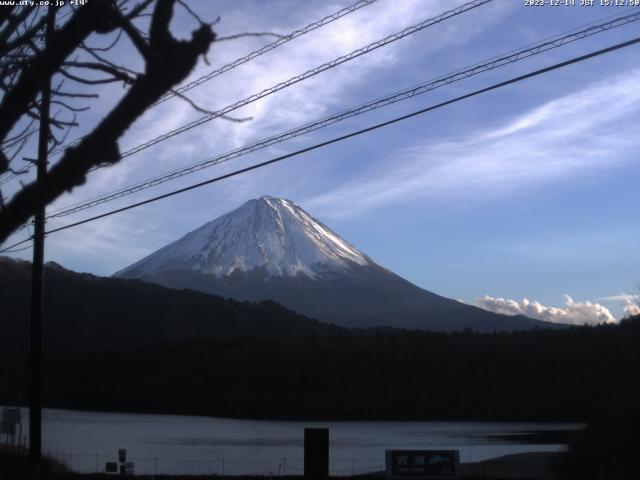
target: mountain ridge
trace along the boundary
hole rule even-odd
[[[348,333],[346,329],[309,319],[274,302],[241,302],[192,290],[176,290],[138,280],[103,277],[68,270],[55,263],[45,263],[44,316],[44,347],[46,351],[82,350],[123,347],[136,347],[170,341],[194,339],[221,339],[251,337],[267,338],[271,337],[288,338],[312,335],[339,335]],[[0,338],[0,350],[8,352],[24,349],[28,338],[31,262],[0,257],[0,303],[2,307],[2,334]]]
[[[501,315],[450,299],[421,288],[380,265],[292,201],[264,196],[246,202],[236,209],[209,222],[115,274],[118,278],[138,278],[172,288],[187,288],[234,299],[256,301],[270,299],[306,316],[342,326],[364,328],[384,326],[413,329],[452,331],[468,328],[481,332],[504,331],[535,328],[557,328],[558,325],[522,316]]]

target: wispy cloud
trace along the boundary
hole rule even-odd
[[[520,301],[486,295],[475,300],[476,306],[497,313],[509,315],[524,315],[532,318],[551,322],[578,325],[595,325],[605,323],[616,323],[615,318],[607,308],[597,303],[587,302],[575,302],[569,295],[565,295],[565,307],[554,307],[546,306],[537,301],[530,301],[526,298]]]
[[[415,35],[399,41],[291,87],[246,106],[232,115],[239,117],[252,117],[252,121],[240,124],[215,120],[125,160],[115,167],[106,169],[77,191],[80,197],[92,196],[104,191],[104,185],[114,188],[189,164],[305,123],[352,104],[355,91],[371,83],[374,76],[413,56],[413,50],[418,41],[422,55],[464,43],[481,34],[487,26],[497,23],[512,8],[505,4],[495,2]],[[240,100],[417,22],[452,8],[452,1],[440,0],[425,3],[420,0],[399,0],[392,3],[382,1],[299,38],[274,52],[257,58],[245,65],[190,91],[188,95],[201,106],[211,110],[216,110]],[[298,2],[292,2],[293,12],[254,10],[224,14],[220,28],[228,28],[225,22],[227,18],[234,31],[265,31],[287,32],[339,9],[339,4],[328,2],[302,10]],[[176,98],[148,112],[137,122],[120,143],[123,151],[148,139],[155,137],[201,116],[185,102]],[[248,38],[238,41],[214,44],[209,56],[214,65],[219,65],[245,54],[270,40],[263,38]],[[201,63],[185,83],[210,71],[212,67]],[[206,171],[191,177],[211,176],[211,171]]]
[[[350,216],[383,204],[402,203],[420,198],[441,199],[472,198],[476,201],[488,198],[498,198],[544,183],[566,181],[589,172],[601,171],[618,166],[636,158],[635,154],[640,146],[640,126],[631,118],[636,118],[640,102],[640,69],[636,69],[551,101],[492,129],[473,132],[463,137],[450,138],[434,144],[418,144],[394,153],[368,172],[327,193],[313,198],[307,204],[336,216]]]
[[[595,299],[598,301],[611,301],[628,302],[632,302],[640,300],[640,295],[622,293],[620,294],[602,297]]]

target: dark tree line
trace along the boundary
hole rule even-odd
[[[241,337],[236,339],[192,340],[135,347],[49,354],[46,360],[45,403],[52,407],[115,411],[190,414],[257,418],[447,420],[585,421],[602,412],[627,412],[640,404],[639,355],[640,319],[619,325],[497,334],[372,331],[335,336],[310,335],[294,338]],[[11,367],[11,357],[0,362],[0,374],[4,385],[20,386],[21,380]],[[0,403],[16,400],[8,389],[1,393]]]
[[[136,280],[105,278],[71,272],[53,264],[46,269],[48,313],[45,324],[45,401],[50,406],[87,409],[196,414],[247,417],[375,419],[586,420],[599,412],[625,412],[640,404],[640,349],[640,318],[628,320],[619,325],[487,334],[466,331],[450,334],[389,329],[350,330],[310,320],[272,302],[257,303],[239,302],[188,290],[174,290]],[[21,401],[27,389],[24,371],[27,333],[29,263],[0,258],[0,297],[2,325],[0,332],[0,404]]]
[[[306,336],[311,334],[322,335],[340,334],[349,330],[309,319],[272,301],[256,303],[241,302],[190,290],[176,290],[140,281],[101,277],[69,271],[55,264],[47,264],[45,271],[46,289],[44,295],[45,308],[43,350],[50,352],[91,350],[128,346],[136,347],[149,344],[193,338],[209,339],[238,338],[245,336],[278,337],[284,338]],[[30,304],[30,262],[18,261],[0,257],[0,351],[26,355],[27,349]]]

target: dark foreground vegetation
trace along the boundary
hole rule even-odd
[[[635,448],[640,427],[640,316],[609,326],[483,334],[467,331],[448,334],[387,329],[351,330],[315,322],[271,302],[256,304],[236,302],[195,292],[168,290],[141,282],[105,279],[87,275],[79,282],[76,274],[54,266],[48,268],[50,313],[47,319],[44,398],[47,407],[116,411],[285,419],[506,420],[589,421],[588,429],[558,441],[568,441],[571,449],[556,465],[559,478],[588,480],[640,478]],[[0,339],[0,404],[24,404],[27,392],[25,311],[28,293],[24,265],[12,263],[10,268],[0,269],[2,335]],[[0,478],[25,478],[7,472],[24,469],[24,461],[0,456]],[[68,479],[80,476],[54,470],[44,478]],[[74,312],[70,317],[54,313],[61,310]]]
[[[636,404],[626,411],[601,411],[592,418],[585,430],[574,433],[570,439],[568,452],[560,459],[557,470],[560,477],[579,480],[635,480],[640,479],[640,458],[637,451],[638,443],[638,433],[640,429],[640,405]]]
[[[640,320],[636,318],[615,326],[588,327],[495,334],[377,331],[368,335],[336,336],[307,336],[295,338],[245,338],[233,340],[188,340],[130,348],[50,353],[45,358],[45,403],[51,407],[115,411],[190,414],[235,417],[271,418],[523,420],[584,421],[601,412],[626,412],[640,402]],[[14,403],[21,400],[20,392],[27,392],[22,357],[6,356],[0,359],[0,403]]]
[[[190,338],[237,338],[247,335],[284,338],[311,335],[336,335],[348,330],[306,318],[271,301],[257,302],[240,302],[190,290],[175,290],[136,280],[117,279],[73,272],[53,263],[47,263],[45,270],[46,287],[45,291],[44,348],[48,352],[88,350],[117,347],[134,347]],[[31,263],[0,257],[0,352],[24,352],[28,345]]]

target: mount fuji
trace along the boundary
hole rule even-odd
[[[468,327],[483,332],[551,327],[556,325],[522,316],[500,315],[440,296],[420,288],[378,264],[290,200],[265,196],[245,202],[238,208],[206,224],[115,274],[122,278],[136,278],[173,288],[192,289],[241,300],[260,300],[271,299],[309,317],[347,327],[385,326],[426,330],[453,331]]]

